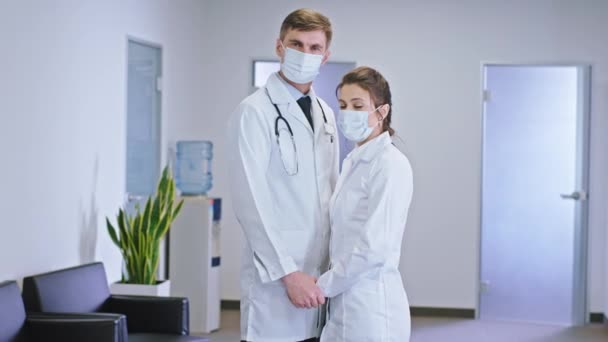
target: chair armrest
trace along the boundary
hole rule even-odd
[[[126,319],[124,315],[108,314],[56,314],[29,314],[25,323],[25,332],[28,340],[35,341],[47,341],[78,342],[82,341],[95,342],[123,342],[128,340],[126,328]]]
[[[160,297],[134,296],[112,295],[107,302],[103,311],[122,314],[126,316],[129,333],[163,333],[183,335],[189,335],[189,303],[187,298],[175,297]]]

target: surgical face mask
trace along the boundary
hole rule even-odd
[[[361,142],[368,138],[371,134],[374,128],[368,126],[368,119],[369,115],[375,112],[379,107],[372,112],[351,110],[340,110],[340,114],[338,118],[338,126],[346,139],[356,142]]]
[[[323,55],[310,54],[304,53],[294,49],[284,47],[281,42],[285,52],[283,62],[281,65],[281,70],[286,78],[295,83],[300,84],[304,84],[312,82],[319,73],[319,70],[323,59]]]

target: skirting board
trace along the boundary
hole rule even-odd
[[[221,310],[240,310],[240,301],[236,300],[221,300]]]
[[[589,322],[592,323],[602,323],[607,322],[605,319],[604,313],[590,313]]]
[[[410,307],[411,316],[445,317],[454,318],[464,318],[475,319],[475,309],[436,308],[424,307]],[[221,300],[221,310],[240,310],[240,302],[237,300]],[[590,317],[589,319],[590,323],[604,323],[608,324],[608,316],[603,313],[590,313]]]
[[[410,312],[412,316],[438,317],[454,318],[458,318],[475,319],[475,309],[444,308],[430,307],[410,307]]]
[[[417,307],[410,307],[411,316],[447,317],[454,318],[464,318],[475,319],[475,309],[465,309],[443,308]],[[240,310],[240,302],[237,300],[221,300],[221,310]]]

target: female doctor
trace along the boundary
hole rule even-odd
[[[317,284],[329,299],[327,322],[321,336],[321,342],[389,341],[402,342],[410,340],[410,320],[409,305],[398,267],[400,258],[401,244],[413,190],[412,172],[408,159],[392,143],[393,130],[390,126],[391,120],[391,95],[388,83],[380,73],[368,67],[358,67],[344,76],[337,90],[341,110],[338,119],[338,126],[347,139],[357,142],[357,146],[346,158],[330,204],[331,228],[330,253],[330,269],[319,277]]]

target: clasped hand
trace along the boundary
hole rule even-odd
[[[325,296],[323,292],[316,284],[316,278],[302,272],[294,272],[283,277],[282,280],[286,287],[288,296],[293,305],[299,308],[315,308],[321,305],[325,304]]]

